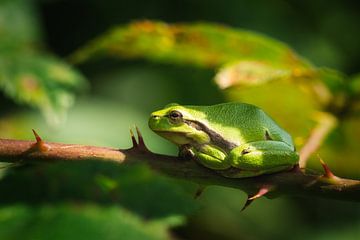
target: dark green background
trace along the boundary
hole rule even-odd
[[[168,228],[174,238],[195,239],[360,239],[360,207],[358,203],[344,202],[324,199],[298,198],[260,199],[244,212],[239,212],[245,200],[245,194],[237,190],[211,186],[197,201],[191,198],[197,186],[190,183],[179,182],[164,178],[142,166],[129,168],[107,164],[93,163],[79,164],[72,163],[46,166],[28,166],[8,171],[0,182],[0,239],[154,239],[163,238]],[[350,75],[360,72],[360,4],[356,1],[238,1],[201,1],[181,0],[157,1],[43,0],[33,2],[33,14],[37,14],[45,43],[42,48],[65,58],[88,41],[114,26],[135,20],[148,19],[161,20],[172,23],[206,21],[225,24],[229,26],[257,31],[289,44],[301,55],[307,58],[317,65],[338,69]],[[46,140],[126,148],[130,146],[128,128],[135,124],[140,127],[150,148],[156,152],[176,154],[177,149],[149,131],[147,127],[147,118],[150,112],[170,102],[185,104],[212,104],[226,101],[226,97],[211,80],[215,74],[215,70],[192,67],[156,64],[140,60],[123,60],[102,57],[76,67],[88,78],[90,88],[78,98],[74,108],[70,110],[67,121],[55,127],[49,126],[38,112],[17,104],[0,94],[0,118],[6,131],[0,132],[0,137],[32,139],[30,128],[35,128]]]

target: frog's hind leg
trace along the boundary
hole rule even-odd
[[[222,173],[224,176],[236,178],[249,177],[255,176],[267,173],[272,173],[290,169],[297,163],[299,158],[298,154],[294,151],[292,147],[282,142],[276,141],[266,140],[264,141],[259,141],[247,143],[233,149],[230,153],[228,157],[228,161],[232,168],[228,170],[223,171]]]

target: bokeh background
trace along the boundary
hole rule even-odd
[[[248,1],[228,0],[224,1],[156,0],[152,1],[84,0],[0,0],[0,138],[32,139],[31,128],[35,128],[44,139],[51,141],[123,148],[130,147],[129,128],[136,124],[141,130],[150,149],[163,154],[177,154],[177,148],[149,131],[147,124],[149,113],[171,102],[183,104],[206,105],[229,101],[240,100],[260,105],[294,136],[295,143],[300,147],[315,124],[313,114],[319,107],[313,98],[288,82],[277,81],[261,86],[242,89],[221,90],[213,80],[218,69],[197,66],[103,56],[72,66],[75,72],[70,78],[73,82],[44,84],[59,111],[49,110],[51,103],[45,101],[38,92],[31,77],[22,85],[16,84],[15,73],[31,70],[41,76],[45,76],[42,70],[53,64],[60,68],[67,62],[70,55],[93,39],[115,26],[137,20],[150,19],[173,23],[211,22],[258,32],[288,44],[299,54],[317,66],[333,68],[351,77],[360,72],[360,4],[356,1]],[[245,211],[240,212],[247,195],[237,190],[210,186],[199,199],[193,200],[196,184],[170,179],[151,171],[145,166],[120,166],[109,163],[89,162],[26,166],[0,169],[0,239],[257,239],[360,239],[360,204],[356,203],[306,197],[296,198],[260,199]],[[360,119],[354,117],[343,121],[325,143],[319,153],[339,176],[360,179]],[[58,90],[59,86],[76,90],[76,99]],[[317,159],[312,158],[309,167],[320,170]],[[24,91],[34,88],[33,92]]]

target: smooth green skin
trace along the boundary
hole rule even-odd
[[[199,163],[208,168],[219,171],[223,175],[227,177],[238,178],[249,177],[286,170],[291,168],[298,162],[299,157],[296,151],[290,135],[280,127],[265,113],[259,108],[250,104],[240,103],[226,103],[210,106],[183,106],[175,104],[168,105],[163,109],[152,113],[149,122],[149,126],[154,132],[167,139],[179,146],[180,151],[180,155],[193,156]],[[174,111],[181,113],[182,117],[174,119],[169,116]]]

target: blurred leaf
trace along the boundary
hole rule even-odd
[[[221,68],[214,79],[221,89],[237,86],[249,86],[260,85],[270,81],[285,79],[305,87],[313,93],[309,97],[315,98],[325,106],[332,98],[332,93],[343,91],[344,82],[339,85],[340,73],[330,70],[317,69],[310,63],[299,56],[286,44],[257,33],[238,29],[234,29],[219,25],[206,23],[184,24],[167,24],[162,22],[148,21],[140,21],[116,28],[94,40],[78,50],[71,56],[71,60],[76,63],[83,62],[95,56],[102,55],[112,55],[127,58],[142,58],[165,63],[188,64],[197,66]]]
[[[327,163],[335,173],[339,176],[352,178],[357,179],[359,178],[360,168],[360,160],[359,162],[360,150],[359,146],[360,138],[360,124],[359,117],[352,118],[347,118],[340,122],[339,126],[331,134],[324,145],[320,150],[319,153],[323,159],[325,159]],[[316,157],[313,157],[315,161],[310,162],[310,167],[315,168],[321,168],[318,163]]]
[[[237,92],[237,95],[242,96],[241,91],[249,87],[253,87],[259,85],[263,85],[274,80],[288,83],[288,88],[296,88],[304,93],[303,96],[315,100],[318,104],[318,108],[327,108],[330,102],[333,105],[339,105],[343,104],[347,93],[347,89],[344,74],[331,69],[320,68],[309,70],[308,75],[297,73],[290,69],[282,68],[274,68],[259,62],[254,62],[240,61],[240,62],[223,67],[217,74],[215,78],[216,81],[219,86],[224,89],[231,87],[235,88]],[[284,92],[272,91],[272,95],[280,96]]]
[[[350,78],[350,81],[349,88],[353,102],[351,108],[351,114],[355,117],[359,118],[360,116],[360,75],[359,73],[354,76]]]
[[[167,219],[156,221],[146,221],[127,211],[119,207],[98,207],[94,205],[67,204],[65,205],[50,205],[38,207],[32,207],[25,205],[16,205],[0,208],[0,237],[2,240],[19,239],[19,240],[36,239],[42,240],[49,239],[54,240],[59,239],[96,240],[100,239],[104,240],[121,239],[125,240],[148,239],[171,239],[166,229],[175,221],[171,219]]]
[[[353,95],[359,98],[360,96],[360,74],[357,74],[351,78],[350,81],[350,90]]]
[[[291,69],[282,68],[284,69],[276,68],[272,67],[267,64],[261,62],[251,61],[240,61],[240,62],[223,67],[216,75],[215,80],[219,87],[223,89],[236,85],[245,85],[243,86],[252,85],[257,85],[265,83],[268,81],[292,77],[293,73]]]
[[[316,233],[313,229],[306,231],[299,236],[300,235],[295,235],[293,239],[296,240],[306,239],[319,240],[337,240],[341,239],[352,240],[359,239],[360,237],[360,222],[359,220],[345,226],[340,227],[342,228],[337,227],[333,227],[329,228],[324,227],[320,229],[316,229]]]
[[[318,76],[331,92],[335,95],[341,94],[347,92],[348,92],[346,79],[347,77],[345,74],[339,71],[333,69],[325,68],[319,68],[318,71]]]
[[[130,58],[137,58],[141,57],[167,63],[181,63],[209,67],[218,67],[227,63],[242,61],[253,61],[272,67],[284,67],[295,71],[299,74],[303,71],[308,71],[311,66],[309,63],[299,57],[288,47],[283,43],[253,32],[236,29],[232,29],[221,25],[205,23],[185,24],[167,24],[162,22],[148,21],[140,21],[116,28],[100,37],[73,54],[72,60],[77,63],[82,62],[92,57],[97,54],[106,54]]]
[[[74,102],[74,93],[85,86],[85,81],[83,77],[69,66],[54,57],[50,56],[35,54],[20,53],[10,55],[0,55],[0,87],[6,94],[17,102],[27,104],[40,109],[50,123],[56,124],[63,118],[66,111]]]
[[[14,202],[33,203],[39,204],[44,203],[61,203],[65,201],[86,202],[94,202],[105,205],[121,205],[134,212],[148,219],[161,219],[187,215],[194,211],[197,207],[196,202],[193,198],[192,194],[187,193],[179,183],[153,173],[148,167],[143,165],[125,166],[112,163],[92,162],[81,163],[79,162],[72,162],[70,163],[62,163],[51,165],[27,165],[16,169],[12,168],[7,173],[0,181],[1,194],[0,203],[5,204],[10,204]]]
[[[41,33],[39,25],[36,14],[33,7],[33,1],[29,0],[0,0],[0,53],[17,50],[15,51],[23,50],[31,48],[31,46],[40,42]]]
[[[67,109],[71,106],[74,100],[74,93],[85,86],[85,81],[82,75],[60,60],[54,57],[39,52],[38,47],[40,40],[40,28],[37,21],[36,13],[33,8],[32,1],[22,0],[4,0],[0,2],[0,90],[4,91],[6,95],[10,97],[19,103],[26,104],[40,109],[47,119],[49,123],[55,124],[63,119]]]

